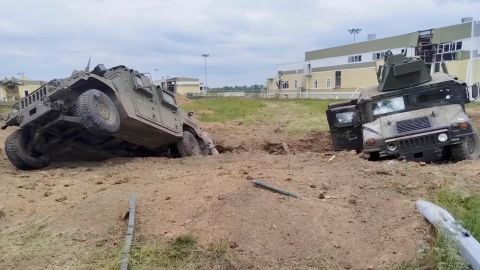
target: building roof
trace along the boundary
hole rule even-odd
[[[415,32],[399,35],[378,39],[361,42],[323,49],[310,51],[305,52],[305,61],[334,57],[380,51],[384,51],[389,49],[398,48],[417,47],[418,45],[419,32],[424,32],[422,31]],[[432,30],[432,44],[438,44],[471,37],[472,29],[472,21],[434,29]]]
[[[173,77],[165,80],[170,81],[180,81],[193,82],[197,82],[200,80],[196,78],[184,77]]]

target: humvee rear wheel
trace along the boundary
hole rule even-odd
[[[180,157],[197,156],[202,154],[202,151],[198,141],[192,133],[188,131],[184,131],[182,140],[177,143],[176,147],[180,156]]]
[[[77,110],[77,115],[85,128],[89,131],[94,133],[97,132],[104,132],[113,133],[119,130],[120,124],[120,117],[117,109],[115,105],[108,95],[96,89],[91,89],[81,94],[78,99]]]
[[[46,167],[50,164],[50,157],[46,154],[40,154],[32,153],[27,150],[27,145],[30,138],[29,134],[26,130],[22,129],[18,129],[8,136],[5,141],[5,151],[7,156],[10,161],[17,169],[24,170],[31,170],[40,169]]]
[[[479,138],[478,134],[473,134],[475,135],[470,135],[465,137],[460,144],[455,145],[450,148],[450,151],[451,157],[454,161],[469,160],[478,159],[480,154],[479,147]]]

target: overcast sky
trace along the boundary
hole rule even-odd
[[[474,16],[480,9],[480,0],[409,0],[395,1],[373,0],[261,0],[254,1],[240,0],[157,0],[83,0],[79,1],[49,0],[38,1],[14,0],[0,0],[0,77],[15,75],[23,71],[28,78],[45,80],[68,76],[72,70],[84,68],[90,55],[94,64],[103,63],[108,67],[122,64],[155,75],[154,69],[158,69],[158,76],[188,76],[204,78],[204,64],[201,54],[206,51],[212,56],[208,59],[209,83],[210,87],[228,85],[263,84],[266,78],[275,75],[275,64],[303,61],[305,51],[351,43],[353,39],[346,29],[354,27],[363,29],[356,40],[365,41],[368,33],[376,33],[378,38],[459,23],[462,17]]]

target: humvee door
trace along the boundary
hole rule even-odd
[[[330,130],[333,145],[335,150],[341,150],[345,149],[350,150],[361,150],[363,146],[362,133],[362,125],[359,112],[357,106],[354,102],[350,101],[350,102],[341,103],[329,105],[329,106],[326,112]]]

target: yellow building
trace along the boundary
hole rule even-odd
[[[401,53],[411,57],[421,57],[431,68],[431,72],[439,71],[441,62],[445,62],[451,75],[456,76],[470,84],[480,81],[480,22],[475,21],[471,18],[464,18],[460,24],[409,33],[385,38],[377,39],[374,34],[370,34],[367,41],[335,47],[309,51],[305,52],[305,61],[277,65],[277,76],[268,80],[266,87],[269,94],[278,94],[293,97],[348,98],[360,92],[363,88],[378,84],[375,70],[375,61],[383,59],[385,52],[390,50],[395,54]]]
[[[37,89],[42,85],[46,83],[38,80],[31,80],[25,77],[21,78],[17,78],[11,77],[13,78],[6,78],[0,81],[0,101],[7,102],[13,102],[18,100],[24,97]]]
[[[191,94],[200,94],[201,92],[201,88],[200,84],[199,79],[194,78],[180,77],[176,77],[172,78],[166,79],[167,86],[168,88],[173,90],[176,94],[184,95]]]

